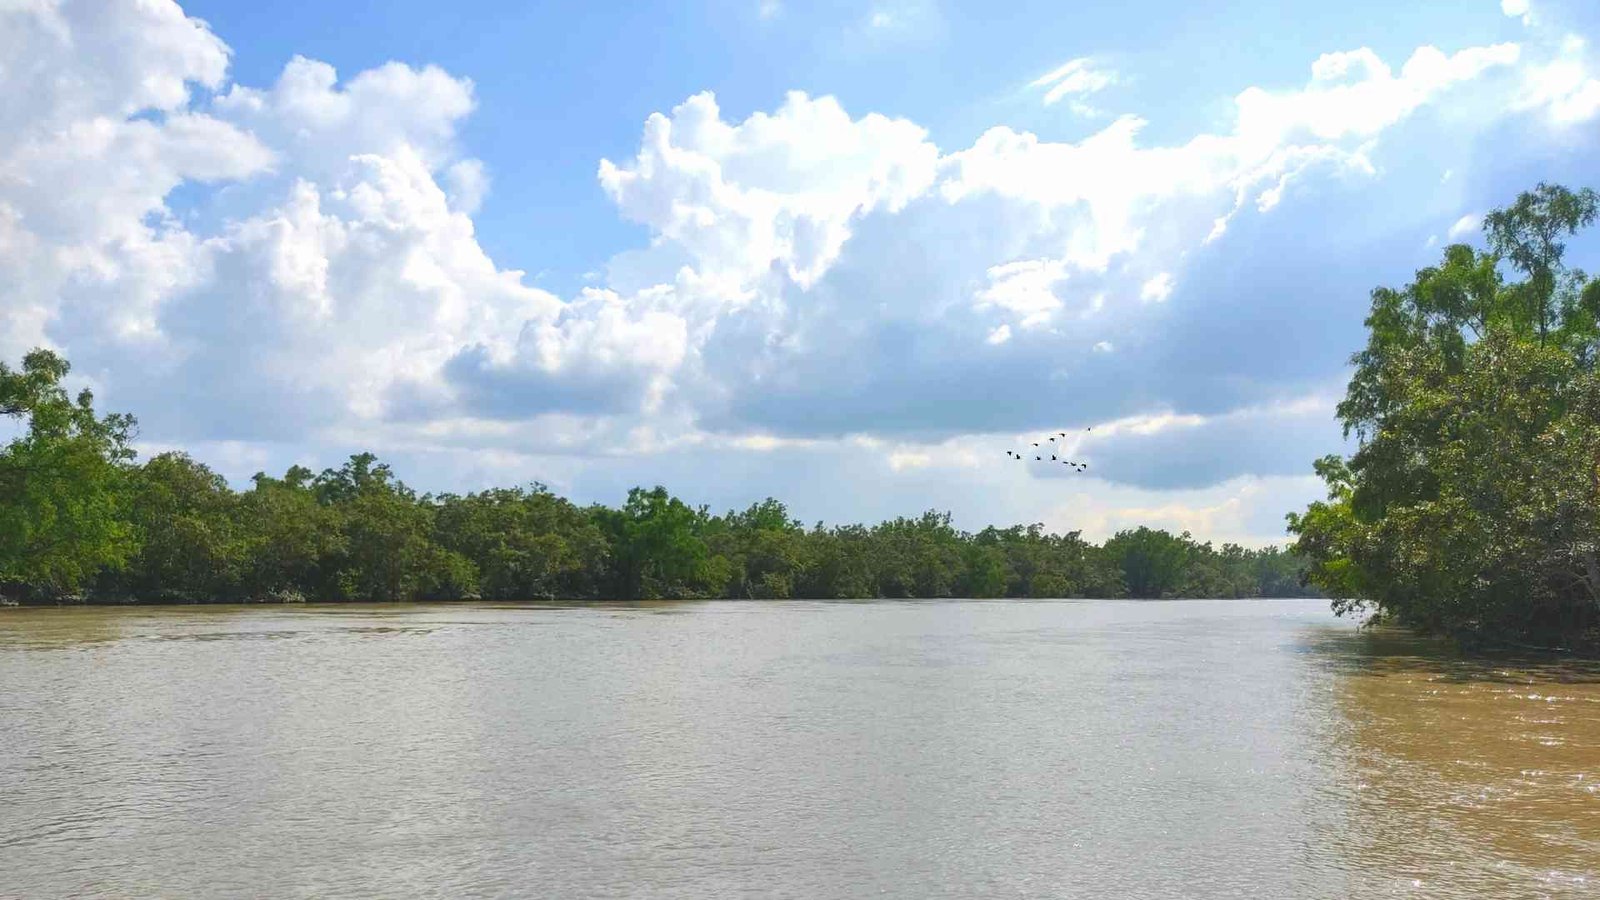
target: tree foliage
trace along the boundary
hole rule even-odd
[[[1468,640],[1546,646],[1585,643],[1600,619],[1600,375],[1594,366],[1600,345],[1600,283],[1564,265],[1565,238],[1594,222],[1600,202],[1594,193],[1543,184],[1485,218],[1487,251],[1455,244],[1403,289],[1378,288],[1372,295],[1367,347],[1352,358],[1355,370],[1337,415],[1360,444],[1351,458],[1328,457],[1315,464],[1329,497],[1288,518],[1311,581],[1338,598],[1334,607]]]
[[[944,511],[873,524],[804,527],[780,501],[771,498],[721,515],[687,504],[661,487],[632,489],[621,507],[577,506],[540,485],[457,494],[419,495],[369,452],[318,473],[297,464],[278,477],[259,472],[246,490],[234,490],[221,476],[185,454],[169,451],[138,464],[128,446],[132,418],[96,415],[87,391],[70,399],[61,384],[69,369],[59,357],[37,350],[15,372],[0,365],[0,412],[26,426],[0,454],[0,585],[7,598],[109,602],[327,601],[740,598],[747,599],[828,598],[1275,596],[1301,594],[1298,559],[1275,548],[1256,551],[1208,544],[1146,528],[1123,532],[1099,547],[1074,532],[1052,535],[1039,524],[961,532]]]
[[[133,455],[127,445],[135,421],[124,415],[97,416],[91,391],[85,389],[72,398],[62,384],[71,367],[64,359],[44,349],[27,354],[19,371],[0,363],[0,418],[22,423],[22,433],[0,449],[0,587],[11,593],[55,595],[76,590],[100,571],[120,567],[136,549],[136,535],[128,517],[127,463]]]

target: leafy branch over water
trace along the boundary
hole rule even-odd
[[[1310,579],[1337,597],[1340,612],[1365,612],[1421,630],[1479,642],[1546,647],[1594,646],[1600,621],[1600,418],[1600,282],[1564,265],[1564,239],[1596,221],[1597,194],[1542,184],[1484,220],[1488,251],[1455,244],[1403,289],[1379,288],[1372,293],[1368,346],[1351,359],[1356,369],[1337,415],[1361,443],[1352,457],[1325,456],[1315,467],[1328,486],[1328,498],[1289,518],[1298,551],[1311,560]]]
[[[17,372],[0,365],[0,415],[27,420],[27,431],[0,451],[0,598],[34,602],[202,602],[297,600],[748,598],[1302,596],[1301,561],[1278,548],[1252,550],[1144,528],[1122,532],[1098,547],[1074,533],[1052,535],[1036,525],[962,533],[939,511],[877,524],[805,528],[775,499],[720,516],[686,504],[661,488],[634,488],[621,508],[575,505],[538,485],[458,495],[418,495],[369,453],[317,474],[297,465],[280,477],[257,474],[250,490],[233,491],[220,476],[182,453],[165,453],[137,465],[128,446],[131,417],[96,417],[88,393],[72,401],[60,387],[68,364],[48,351],[34,351]]]

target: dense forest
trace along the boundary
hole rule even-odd
[[[1328,486],[1328,499],[1289,519],[1298,550],[1313,562],[1309,577],[1339,599],[1334,608],[1477,644],[1567,649],[1600,647],[1600,376],[1600,282],[1565,264],[1565,239],[1596,221],[1597,194],[1544,184],[1484,219],[1487,250],[1456,244],[1402,289],[1379,288],[1372,293],[1367,347],[1353,356],[1354,373],[1338,413],[1347,433],[1361,439],[1352,457],[1328,456],[1315,465]]]
[[[418,495],[369,453],[317,474],[297,465],[280,477],[257,474],[250,489],[235,492],[221,476],[182,453],[163,453],[139,464],[129,445],[134,420],[124,415],[97,416],[88,391],[71,398],[62,385],[69,365],[50,351],[36,350],[15,371],[0,363],[0,419],[14,419],[21,433],[0,451],[0,598],[10,602],[220,602],[714,598],[1161,597],[1305,596],[1301,560],[1278,548],[1253,550],[1145,528],[1123,531],[1100,545],[1033,525],[966,533],[952,527],[949,514],[933,512],[867,526],[804,527],[775,499],[721,515],[688,505],[661,488],[632,490],[621,508],[576,505],[537,484],[468,494]]]

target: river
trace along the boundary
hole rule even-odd
[[[1146,898],[1593,897],[1600,893],[1600,669],[1581,665],[1461,661],[1425,643],[1358,631],[1315,601],[951,601],[945,602],[733,602],[576,606],[433,605],[0,610],[0,897],[58,897],[959,897]]]

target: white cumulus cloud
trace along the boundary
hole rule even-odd
[[[1169,273],[1159,273],[1143,283],[1140,292],[1141,299],[1148,301],[1159,302],[1165,301],[1171,294],[1174,287],[1173,277]]]
[[[814,98],[794,91],[774,114],[757,113],[736,126],[723,122],[715,98],[709,93],[693,96],[667,115],[653,114],[646,124],[643,143],[635,159],[624,164],[601,161],[599,179],[623,215],[647,225],[690,255],[698,266],[754,276],[777,264],[799,285],[810,285],[828,269],[849,237],[852,221],[875,210],[897,211],[932,184],[939,153],[922,128],[906,120],[873,115],[853,120],[833,97]]]
[[[1388,148],[1394,133],[1432,115],[1452,140],[1523,115],[1566,129],[1600,115],[1600,82],[1585,42],[1417,50],[1396,68],[1367,48],[1321,55],[1301,85],[1245,88],[1216,128],[1181,139],[1152,138],[1144,118],[1123,115],[1079,140],[1053,140],[1003,125],[967,143],[940,148],[917,122],[849,108],[839,98],[792,92],[767,111],[728,118],[709,92],[648,118],[635,153],[598,163],[597,182],[618,213],[648,230],[646,245],[619,253],[572,297],[535,288],[520,270],[484,251],[473,218],[494,180],[460,139],[478,98],[465,74],[397,62],[351,73],[295,56],[268,85],[229,84],[227,44],[172,3],[10,3],[0,9],[0,257],[0,355],[10,359],[38,343],[59,347],[123,407],[142,414],[151,441],[219,447],[242,466],[280,458],[261,448],[304,441],[393,447],[416,458],[461,460],[457,472],[497,473],[533,462],[586,485],[580,449],[613,439],[666,459],[676,452],[813,453],[841,471],[861,448],[850,441],[918,435],[882,458],[910,492],[956,467],[949,459],[990,459],[986,437],[1062,416],[1121,421],[1144,414],[1181,417],[1125,439],[1159,441],[1193,415],[1213,422],[1237,401],[1204,396],[1198,376],[1156,373],[1215,348],[1204,309],[1238,291],[1217,259],[1302,211],[1301,185],[1378,183],[1382,160],[1415,157],[1415,147]],[[1188,513],[1104,482],[1095,499],[1246,531],[1244,487],[1181,500]],[[1085,56],[1034,81],[1046,104],[1091,96],[1115,83],[1117,75]],[[1228,354],[1211,383],[1246,383],[1248,354]],[[934,14],[913,3],[877,8],[896,18]],[[1192,469],[1215,483],[1240,473],[1220,464]],[[1107,469],[1109,479],[1149,479],[1152,468]],[[183,184],[198,187],[183,211],[171,197]],[[1263,288],[1262,312],[1287,303]]]
[[[1450,227],[1447,232],[1447,238],[1454,241],[1470,235],[1478,231],[1482,220],[1478,215],[1469,213],[1460,217]]]

